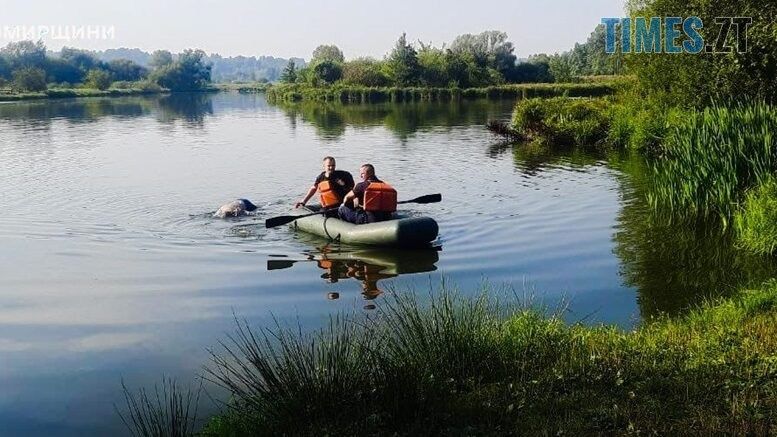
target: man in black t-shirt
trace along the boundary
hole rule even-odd
[[[361,165],[360,174],[362,181],[354,186],[352,190],[345,197],[343,203],[338,210],[338,214],[341,219],[353,223],[358,224],[371,223],[391,219],[391,213],[383,212],[368,212],[363,210],[365,189],[373,182],[383,182],[376,177],[374,167],[370,164]]]
[[[337,194],[339,199],[344,199],[346,195],[354,186],[354,181],[352,176],[348,171],[336,170],[336,163],[334,157],[328,156],[323,158],[323,172],[315,179],[314,183],[310,188],[302,200],[295,203],[295,209],[305,205],[310,198],[314,195],[317,190],[320,183],[325,180],[330,181],[334,192]]]

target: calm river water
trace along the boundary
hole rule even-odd
[[[772,261],[738,254],[726,237],[707,226],[668,226],[650,218],[639,196],[644,170],[638,158],[505,144],[488,134],[483,125],[490,119],[509,119],[514,101],[362,105],[269,105],[262,95],[223,94],[140,98],[88,99],[0,104],[0,428],[0,435],[102,435],[125,432],[113,407],[122,401],[121,380],[132,388],[153,387],[165,374],[188,384],[209,363],[207,350],[234,328],[234,314],[255,326],[271,325],[273,317],[312,328],[323,325],[329,315],[342,311],[380,311],[381,291],[425,293],[444,279],[466,293],[476,293],[483,283],[533,296],[534,301],[553,306],[566,302],[566,319],[590,324],[615,323],[627,329],[659,313],[680,311],[705,296],[718,294],[776,273]],[[403,199],[434,193],[443,194],[442,204],[405,205],[408,213],[434,216],[441,228],[437,249],[410,252],[341,247],[290,232],[289,228],[264,229],[264,219],[285,213],[312,183],[324,155],[336,156],[339,168],[357,174],[360,162],[374,163],[378,176],[394,185]],[[210,218],[219,205],[243,196],[259,206],[256,216],[227,220]],[[215,408],[205,396],[200,415],[208,415]]]

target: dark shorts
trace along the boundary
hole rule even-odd
[[[367,213],[362,210],[357,210],[349,207],[343,204],[338,210],[338,214],[341,219],[352,223],[359,224],[364,224],[369,222],[369,218]]]
[[[372,223],[391,219],[391,214],[379,212],[374,213],[370,212],[366,212],[360,209],[354,209],[342,204],[338,210],[338,214],[340,219],[357,224],[361,224]]]

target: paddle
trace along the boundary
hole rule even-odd
[[[298,215],[288,215],[269,218],[265,222],[266,228],[271,228],[289,223],[298,219],[302,218],[326,213],[326,212],[335,210],[338,208],[330,208],[328,209],[324,209],[320,211],[308,214]],[[415,203],[423,204],[440,202],[442,198],[440,194],[431,194],[418,197],[414,199],[401,201],[396,204]]]

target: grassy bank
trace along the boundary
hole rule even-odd
[[[158,94],[167,93],[167,90],[157,89],[121,88],[115,88],[104,90],[80,88],[63,88],[61,89],[53,88],[46,91],[40,92],[0,92],[0,102],[6,101],[17,101],[43,99],[86,97],[111,97]]]
[[[450,292],[436,293],[429,304],[419,302],[413,293],[392,295],[383,302],[380,316],[368,319],[358,316],[336,318],[319,332],[307,336],[294,330],[255,331],[243,323],[215,354],[210,376],[234,393],[230,411],[209,421],[203,435],[220,436],[236,435],[471,434],[579,434],[610,433],[707,434],[711,433],[766,434],[777,431],[777,283],[773,282],[725,301],[711,302],[680,318],[656,320],[630,333],[611,327],[589,327],[565,324],[559,317],[487,297],[465,298]]]
[[[464,99],[489,98],[493,99],[506,98],[515,98],[550,97],[564,95],[574,97],[587,97],[608,95],[614,93],[615,85],[611,82],[598,83],[538,84],[527,84],[505,85],[482,88],[448,88],[414,87],[401,88],[393,87],[366,87],[339,85],[315,87],[309,85],[289,84],[276,84],[268,88],[267,95],[269,101],[334,101],[356,103],[424,101],[444,101]]]

